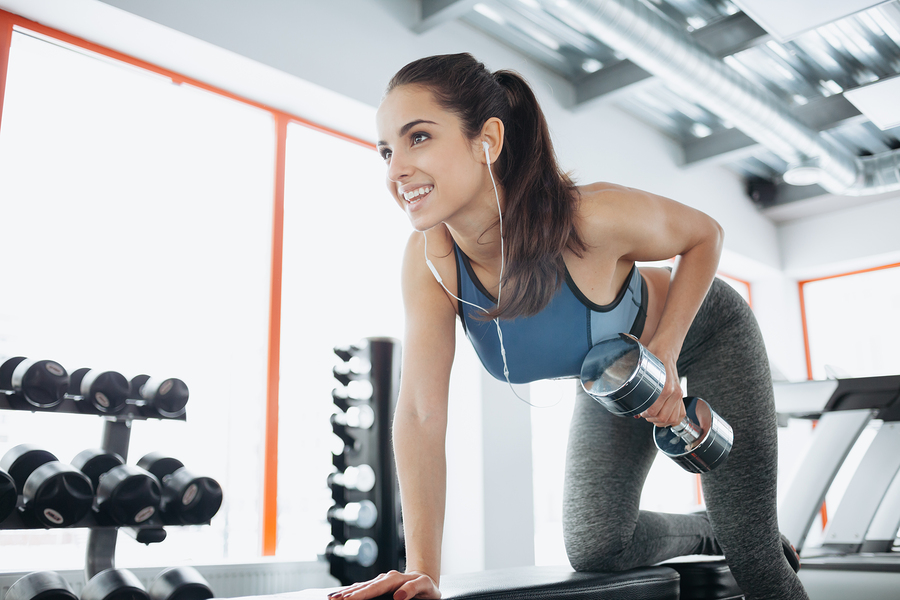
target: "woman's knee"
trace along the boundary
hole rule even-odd
[[[585,527],[583,523],[574,523],[564,520],[564,539],[566,551],[570,564],[575,571],[582,572],[594,572],[627,570],[633,566],[626,563],[625,556],[629,545],[632,541],[632,533],[601,526]]]

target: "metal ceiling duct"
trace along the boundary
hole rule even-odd
[[[900,190],[900,151],[892,151],[875,156],[859,158],[825,134],[818,133],[795,119],[783,101],[766,89],[752,83],[692,41],[688,35],[638,0],[553,0],[552,12],[564,12],[594,37],[622,53],[639,66],[661,78],[682,95],[707,108],[780,156],[791,166],[785,178],[788,183],[818,183],[833,194],[866,195]]]

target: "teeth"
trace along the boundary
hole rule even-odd
[[[406,201],[410,202],[417,197],[428,193],[434,188],[431,186],[424,187],[418,188],[409,192],[404,193],[403,196]]]

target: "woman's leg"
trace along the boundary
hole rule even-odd
[[[563,523],[565,544],[571,565],[578,571],[615,571],[653,564],[680,555],[714,552],[711,527],[706,516],[655,513],[639,510],[639,502],[644,481],[656,454],[656,448],[652,440],[652,426],[644,420],[614,416],[579,387],[568,440],[563,507]]]
[[[808,598],[797,576],[785,558],[777,521],[776,497],[777,471],[777,428],[771,377],[763,339],[750,309],[737,294],[722,282],[716,280],[688,335],[678,363],[680,375],[686,376],[688,393],[705,399],[734,429],[734,444],[727,460],[716,469],[701,476],[708,514],[731,571],[748,600]]]

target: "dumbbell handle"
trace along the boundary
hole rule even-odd
[[[689,419],[686,415],[679,424],[670,427],[671,431],[688,444],[690,444],[700,438],[703,432],[700,428]]]

